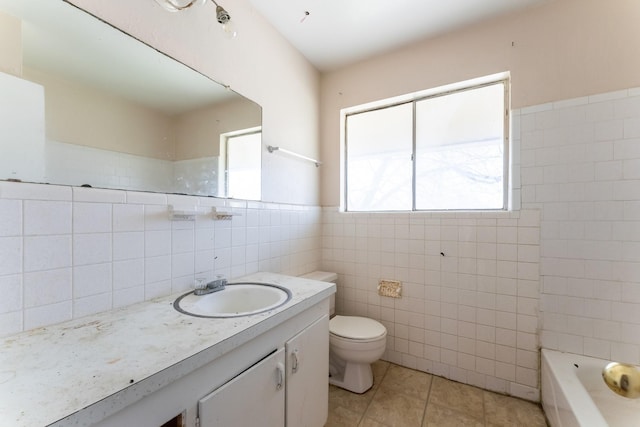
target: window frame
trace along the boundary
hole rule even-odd
[[[224,197],[229,198],[229,151],[228,146],[234,138],[250,135],[258,134],[262,135],[262,126],[253,127],[222,133],[221,132],[219,139],[219,170],[224,172],[218,175],[218,188],[224,188]],[[262,190],[261,179],[260,182],[260,194],[262,194]],[[262,159],[261,161],[260,169],[262,174]],[[246,199],[250,201],[255,199]],[[259,198],[254,200],[261,200]]]
[[[342,143],[341,178],[341,210],[346,212],[439,212],[462,211],[466,212],[483,211],[508,211],[510,204],[510,184],[511,180],[510,123],[511,116],[510,107],[510,78],[507,72],[498,75],[455,84],[403,96],[378,101],[364,105],[341,110]],[[499,84],[503,85],[504,98],[503,103],[504,110],[503,121],[503,146],[502,207],[490,209],[463,208],[449,209],[416,209],[416,190],[417,186],[416,167],[417,139],[416,134],[416,106],[418,102],[426,100]],[[348,197],[348,163],[349,159],[348,150],[348,117],[407,104],[412,104],[412,144],[411,148],[412,178],[412,205],[410,210],[405,209],[399,210],[349,210]]]

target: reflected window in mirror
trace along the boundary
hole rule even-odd
[[[261,196],[261,128],[260,127],[222,134],[220,143],[226,153],[227,185],[227,197],[238,199],[256,200],[260,200]]]
[[[7,49],[0,50],[0,179],[79,186],[222,197],[226,196],[226,161],[219,143],[221,135],[240,129],[260,128],[262,124],[262,111],[259,105],[187,66],[64,1],[36,0],[0,0],[0,38]],[[251,194],[260,195],[259,185]]]

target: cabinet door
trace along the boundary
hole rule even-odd
[[[326,421],[328,412],[329,332],[329,317],[326,315],[321,318],[288,341],[285,346],[287,354],[286,399],[286,407],[287,427],[323,427]]]
[[[284,349],[279,350],[245,371],[198,402],[198,408],[200,427],[233,427],[250,426],[283,427],[285,420],[284,414],[285,400],[285,382]]]

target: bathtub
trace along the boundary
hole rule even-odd
[[[545,413],[552,427],[597,427],[640,426],[640,399],[630,399],[619,396],[610,390],[602,380],[601,371],[610,361],[544,349],[542,349],[542,402]]]

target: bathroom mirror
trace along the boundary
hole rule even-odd
[[[251,199],[260,199],[261,120],[262,111],[260,106],[72,5],[63,1],[41,0],[0,0],[0,179],[80,186]]]

